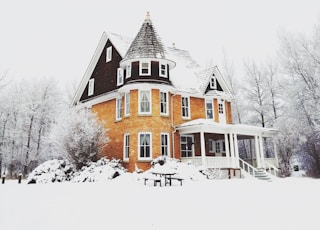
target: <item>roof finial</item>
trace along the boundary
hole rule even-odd
[[[150,20],[150,15],[149,11],[147,11],[146,20]]]

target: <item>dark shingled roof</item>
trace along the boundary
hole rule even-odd
[[[165,50],[163,45],[160,40],[149,16],[149,14],[147,14],[147,16],[140,30],[130,46],[124,58],[124,60],[128,59],[143,58],[165,58]]]

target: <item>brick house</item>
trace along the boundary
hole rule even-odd
[[[272,136],[276,130],[245,125],[233,124],[231,106],[233,96],[217,67],[202,69],[191,57],[188,51],[172,47],[167,47],[162,44],[148,14],[138,33],[134,39],[110,33],[103,33],[96,50],[73,100],[73,105],[89,109],[98,114],[98,118],[105,121],[110,141],[104,151],[104,155],[124,160],[123,165],[130,171],[134,171],[136,166],[145,170],[150,167],[151,160],[159,156],[168,156],[180,159],[184,161],[191,161],[200,166],[205,167],[227,169],[240,169],[245,173],[253,172],[258,168],[267,169],[274,172],[277,168],[277,157],[274,150],[271,157],[266,157],[264,149],[264,139]],[[241,140],[246,140],[249,144],[250,160],[241,157],[239,144]]]

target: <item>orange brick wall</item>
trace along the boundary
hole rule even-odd
[[[181,112],[181,96],[169,94],[168,99],[169,107],[169,114],[172,114],[171,111],[173,109],[173,117],[160,115],[160,91],[157,89],[152,89],[152,115],[138,115],[138,90],[130,90],[130,116],[124,118],[124,97],[122,97],[123,103],[122,116],[122,120],[116,122],[116,98],[93,106],[92,111],[97,113],[99,118],[100,119],[106,122],[105,126],[108,130],[108,134],[110,141],[108,145],[104,150],[103,155],[119,159],[123,159],[123,155],[124,133],[130,133],[130,145],[129,162],[123,162],[123,165],[130,171],[134,171],[136,163],[139,168],[146,170],[150,167],[150,161],[138,161],[138,132],[152,132],[152,158],[158,157],[161,153],[161,146],[160,138],[161,133],[169,133],[170,155],[176,158],[180,158],[180,137],[178,132],[175,133],[174,138],[174,153],[172,147],[172,132],[174,131],[171,125],[171,117],[173,120],[173,124],[178,125],[190,120],[182,119]],[[206,118],[205,105],[205,100],[201,98],[190,97],[190,104],[191,120],[201,118]],[[231,123],[231,109],[230,102],[226,102],[226,107],[227,123]],[[218,121],[218,110],[217,99],[214,99],[214,107],[215,121]],[[195,143],[199,142],[199,136],[195,135]],[[201,145],[195,144],[195,148],[199,149]],[[171,106],[171,102],[173,102],[173,106]]]

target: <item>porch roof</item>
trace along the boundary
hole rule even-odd
[[[179,132],[181,134],[187,134],[200,132],[221,134],[232,133],[243,135],[253,136],[256,135],[260,135],[264,137],[270,137],[274,135],[277,131],[277,129],[271,128],[266,128],[260,127],[241,124],[225,124],[214,122],[213,120],[205,119],[194,119],[196,120],[189,121],[177,126],[176,128]]]

